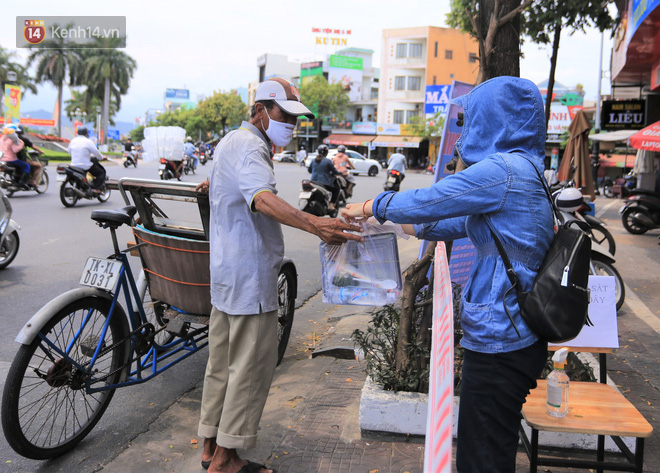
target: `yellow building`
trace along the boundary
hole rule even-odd
[[[424,115],[425,90],[427,85],[436,85],[451,84],[453,80],[474,83],[478,73],[478,42],[467,34],[455,29],[427,26],[423,27],[401,28],[383,30],[378,109],[378,123],[399,124],[408,124],[413,116]]]

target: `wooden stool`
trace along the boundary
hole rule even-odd
[[[651,435],[653,428],[629,401],[613,387],[606,384],[594,382],[570,382],[569,395],[569,412],[564,418],[551,417],[546,411],[546,380],[539,380],[537,389],[532,390],[522,409],[523,418],[532,429],[531,443],[521,427],[521,437],[530,461],[530,473],[536,473],[538,465],[566,467],[593,468],[600,472],[607,470],[642,472],[643,460],[644,439]],[[596,460],[569,459],[564,457],[538,457],[538,431],[549,431],[598,435],[598,443]],[[604,462],[605,436],[610,436],[629,462]],[[619,437],[636,437],[636,449],[634,455]]]

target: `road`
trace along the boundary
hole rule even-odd
[[[20,232],[21,244],[18,255],[12,264],[0,273],[0,319],[2,326],[0,333],[0,386],[4,386],[7,371],[19,345],[12,341],[28,318],[55,296],[78,286],[80,274],[88,256],[105,256],[111,253],[111,242],[107,231],[100,228],[89,218],[92,210],[102,208],[112,209],[125,205],[118,192],[113,192],[108,202],[101,204],[97,201],[82,201],[72,208],[65,208],[60,201],[55,165],[48,166],[51,187],[40,197],[34,193],[16,193],[11,200],[14,211],[13,217],[22,227]],[[188,359],[145,384],[119,390],[100,422],[82,443],[72,452],[58,459],[46,462],[27,460],[14,453],[0,434],[0,461],[4,471],[78,472],[82,462],[85,471],[92,471],[88,465],[101,465],[111,459],[180,396],[194,387],[202,378],[207,353],[203,352]],[[317,237],[285,226],[284,233],[288,256],[297,264],[299,283],[297,307],[320,290],[320,261]],[[309,176],[306,169],[295,164],[275,162],[279,196],[296,207],[301,179]],[[139,167],[126,169],[111,162],[106,167],[110,178],[117,179],[123,176],[157,179],[157,164],[140,162]],[[353,201],[360,202],[373,197],[382,190],[385,175],[382,171],[377,177],[358,176]],[[429,186],[432,182],[432,175],[409,173],[401,189]],[[184,177],[184,181],[201,183],[210,167],[210,162],[205,166],[199,166],[197,175]],[[133,239],[128,229],[122,227],[118,233],[120,245]],[[325,324],[324,313],[318,313],[318,322]]]

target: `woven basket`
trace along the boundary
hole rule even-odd
[[[132,228],[138,244],[147,243],[139,249],[144,270],[147,276],[152,300],[162,301],[180,310],[196,314],[209,315],[212,307],[210,295],[209,242],[176,237],[150,231],[138,225]]]

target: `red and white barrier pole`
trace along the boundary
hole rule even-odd
[[[454,372],[454,340],[453,317],[453,302],[449,270],[446,254],[446,245],[442,242],[438,242],[435,250],[434,269],[433,329],[432,349],[430,364],[429,400],[426,429],[424,473],[451,473],[452,461],[453,392]]]

